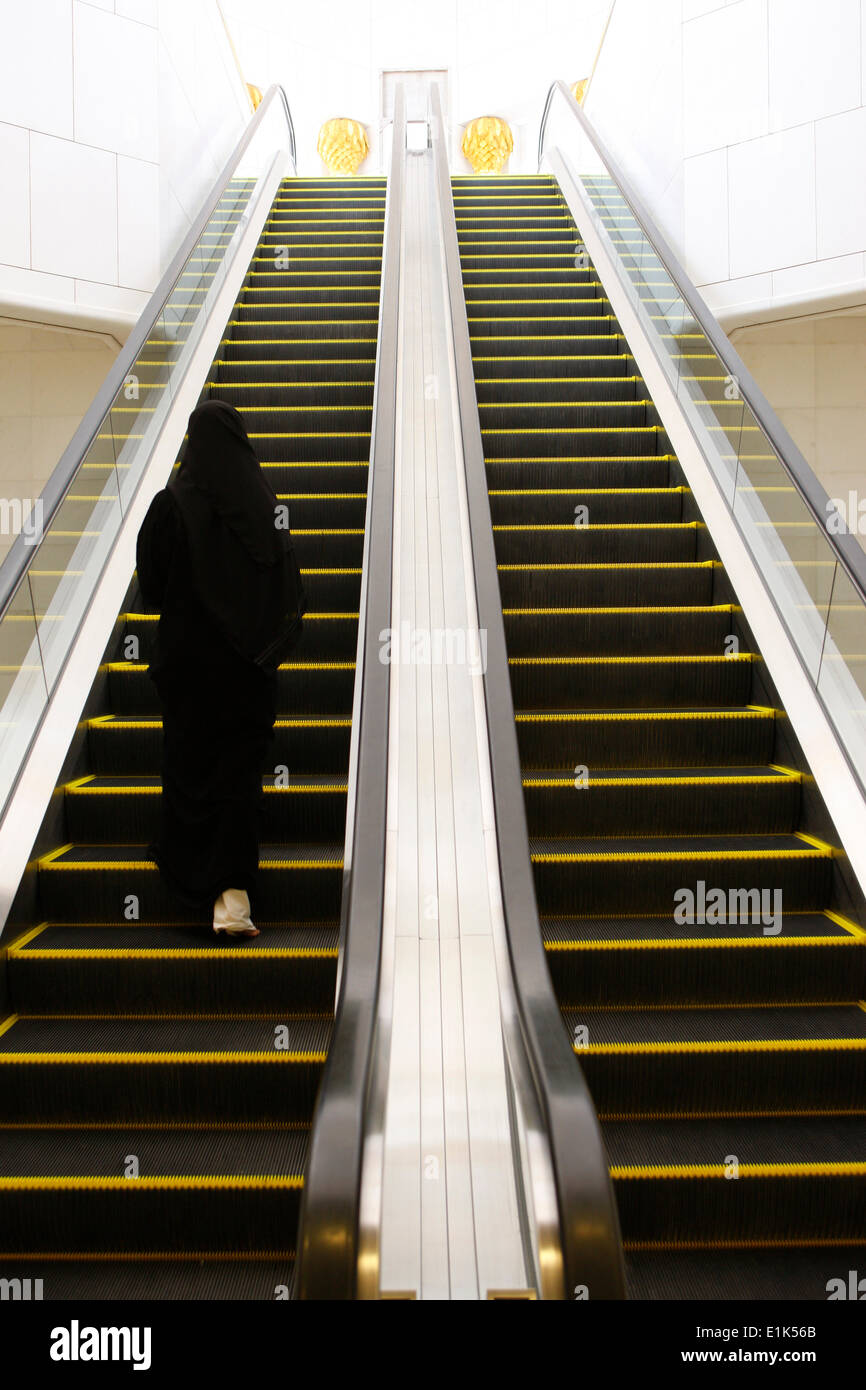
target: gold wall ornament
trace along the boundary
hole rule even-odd
[[[574,97],[579,105],[583,105],[587,89],[589,82],[589,78],[584,78],[573,83],[571,90]]]
[[[498,117],[486,116],[471,120],[465,128],[461,146],[462,152],[471,165],[475,174],[500,174],[513,148],[513,139],[511,130],[507,122]]]
[[[254,112],[262,102],[263,95],[260,89],[255,85],[251,83],[246,83],[247,89],[252,105]]]
[[[316,149],[330,174],[354,175],[369,153],[369,143],[365,127],[361,123],[349,118],[342,117],[325,121],[320,130]]]

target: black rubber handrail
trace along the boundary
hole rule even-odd
[[[401,246],[406,134],[404,91],[401,83],[396,90],[390,176],[388,180],[381,280],[379,332],[371,446],[366,555],[366,589],[356,671],[361,690],[354,804],[348,811],[352,817],[351,862],[344,873],[341,918],[341,972],[335,1025],[314,1116],[302,1205],[295,1292],[301,1299],[352,1299],[356,1296],[359,1243],[359,1210],[364,1137],[378,999],[385,879],[390,667],[380,660],[381,632],[391,624],[394,475],[397,416],[397,360]]]
[[[279,100],[283,106],[288,126],[290,151],[295,169],[295,136],[288,100],[282,87],[275,84],[270,87],[203,202],[196,218],[162,278],[142,311],[127,340],[42,490],[42,532],[46,533],[64,500],[88,451],[110,412],[116,398],[160,316],[179,277],[209,222],[239,161],[255,135],[272,103]],[[17,536],[0,566],[0,622],[7,612],[40,546],[28,544],[22,532]]]
[[[539,132],[538,168],[542,162],[547,121],[554,95],[559,92],[619,190],[643,233],[675,285],[688,310],[723,364],[726,374],[735,377],[741,398],[753,415],[763,435],[822,532],[862,603],[866,604],[866,554],[794,441],[685,270],[673,249],[616,159],[612,155],[566,84],[560,80],[551,84],[547,94]],[[827,528],[830,518],[844,530],[832,532]]]
[[[484,677],[487,729],[503,910],[520,1023],[541,1111],[546,1126],[558,1202],[565,1296],[573,1297],[577,1286],[586,1286],[590,1299],[626,1297],[619,1223],[598,1118],[581,1069],[565,1031],[546,960],[538,914],[530,852],[487,481],[449,169],[443,134],[441,101],[437,85],[432,86],[432,138],[443,231],[479,628],[487,633],[487,667]]]

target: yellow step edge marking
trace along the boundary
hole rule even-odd
[[[0,1252],[0,1260],[11,1260],[18,1264],[24,1260],[28,1265],[33,1261],[66,1263],[81,1262],[85,1263],[116,1262],[126,1263],[135,1262],[200,1263],[254,1261],[258,1262],[278,1260],[293,1261],[296,1256],[295,1250],[213,1251],[74,1251],[43,1251],[32,1252]]]
[[[644,722],[690,720],[712,720],[774,718],[776,711],[749,708],[745,710],[727,709],[706,711],[702,710],[693,711],[685,710],[591,712],[557,712],[537,711],[516,713],[515,718],[517,723],[616,722]]]
[[[10,1030],[19,1019],[19,1014],[12,1013],[0,1022],[0,1036],[1,1036]]]
[[[74,787],[69,783],[64,789],[68,795],[79,796],[162,796],[162,787],[151,785],[136,786],[124,785],[101,787]],[[306,784],[291,783],[285,786],[263,785],[263,794],[284,795],[330,794],[340,794],[348,791],[348,782],[336,782],[330,785],[314,783]]]
[[[807,1162],[775,1163],[739,1163],[737,1173],[740,1178],[794,1178],[825,1177],[866,1177],[866,1162],[836,1161],[824,1162]],[[639,1165],[610,1165],[610,1176],[613,1181],[686,1179],[695,1178],[729,1178],[730,1172],[725,1164]]]
[[[73,1014],[52,1012],[31,1012],[19,1015],[20,1021],[56,1021],[68,1023],[82,1020],[111,1022],[148,1021],[158,1022],[173,1021],[274,1021],[274,1012],[235,1011],[223,1012],[148,1012],[140,1011],[132,1013],[97,1013],[77,1012]],[[302,1010],[290,1012],[287,1016],[289,1022],[314,1021],[333,1022],[333,1011]]]
[[[0,1177],[0,1192],[77,1191],[116,1191],[207,1190],[301,1190],[304,1185],[304,1176],[293,1174],[284,1176],[270,1175],[226,1176],[208,1175],[190,1175],[140,1176],[135,1178],[95,1176],[19,1177]]]
[[[41,871],[93,872],[92,871],[104,872],[116,870],[157,872],[157,866],[154,862],[146,860],[103,860],[95,859],[64,862],[54,862],[38,865]],[[343,868],[342,855],[339,859],[319,860],[299,860],[291,861],[279,858],[260,861],[258,870],[263,871],[284,869],[289,870],[323,870],[332,872]]]
[[[866,1109],[847,1108],[827,1109],[810,1109],[803,1109],[719,1111],[669,1111],[647,1112],[607,1112],[599,1110],[599,1118],[608,1123],[667,1120],[712,1120],[717,1119],[804,1118],[855,1117],[866,1115]]]
[[[817,850],[776,849],[729,850],[707,849],[703,850],[663,851],[628,851],[558,852],[536,851],[531,854],[532,862],[541,864],[606,862],[615,863],[699,862],[704,860],[723,861],[756,859],[767,860],[782,860],[820,858],[830,858],[830,853],[821,853]]]
[[[703,1241],[623,1241],[623,1248],[626,1252],[728,1250],[746,1250],[799,1249],[845,1247],[858,1247],[866,1245],[866,1236],[834,1238],[795,1238],[787,1237],[769,1238],[727,1239]]]
[[[697,775],[693,776],[666,777],[649,772],[646,777],[590,776],[585,784],[586,789],[620,787],[634,787],[745,786],[752,785],[775,786],[802,781],[800,774],[772,776],[726,775],[715,777]],[[526,788],[553,788],[557,787],[574,789],[574,776],[546,777],[529,776],[522,777],[522,785]]]
[[[45,1064],[73,1065],[92,1064],[96,1065],[137,1064],[205,1064],[308,1063],[323,1064],[328,1057],[325,1051],[294,1052],[284,1051],[265,1052],[237,1051],[188,1053],[182,1052],[152,1052],[143,1050],[130,1052],[59,1052],[55,1053],[37,1052],[0,1052],[0,1065]]]
[[[527,572],[605,570],[682,570],[711,569],[717,566],[721,569],[721,563],[713,560],[704,561],[638,562],[610,562],[576,563],[559,562],[545,563],[501,564],[496,566],[499,572]]]
[[[837,856],[840,852],[837,848],[822,840],[802,832],[798,831],[796,837],[825,854],[829,856]]]
[[[694,521],[686,522],[597,523],[575,527],[574,523],[566,523],[494,524],[492,528],[493,532],[545,532],[562,531],[581,532],[607,530],[643,531],[663,529],[683,531],[689,529],[697,529],[700,523]]]
[[[705,615],[715,613],[732,613],[736,610],[732,604],[715,605],[665,606],[561,607],[537,608],[502,608],[503,616],[534,616],[596,614],[671,614],[698,613]]]
[[[206,960],[223,958],[251,960],[258,958],[310,960],[315,959],[338,959],[338,947],[300,947],[218,948],[209,947],[193,948],[104,948],[99,946],[70,948],[37,948],[23,953],[17,945],[9,948],[9,956],[21,954],[28,960],[104,960]]]
[[[508,658],[509,665],[571,665],[608,663],[613,664],[621,664],[706,663],[732,664],[736,662],[751,662],[757,660],[757,654],[739,652],[730,656],[720,655],[686,655],[636,656],[546,657],[532,657]]]
[[[682,485],[666,487],[652,487],[637,489],[629,486],[600,488],[576,485],[569,488],[538,488],[490,489],[488,495],[492,497],[553,496],[621,496],[625,497],[662,495],[667,496],[686,493],[689,489]]]
[[[663,938],[613,941],[605,940],[545,942],[545,950],[549,952],[602,951],[620,951],[702,949],[757,948],[854,946],[859,944],[854,937],[825,937],[821,936],[785,937],[760,937],[692,938]],[[657,1007],[668,1008],[664,1005]]]
[[[128,1132],[132,1130],[213,1131],[218,1132],[275,1131],[311,1131],[310,1121],[254,1120],[145,1120],[122,1121],[31,1121],[0,1123],[0,1132],[30,1130],[66,1132],[90,1131],[99,1132],[104,1130]]]
[[[350,728],[352,723],[351,716],[325,716],[321,718],[277,718],[274,727],[303,729],[318,728]],[[84,727],[89,728],[101,725],[113,729],[162,729],[162,719],[126,719],[108,715],[84,721]],[[38,862],[45,862],[50,858],[67,851],[73,847],[71,842]],[[355,663],[343,663],[340,669],[349,669]],[[306,664],[298,663],[294,669],[307,669]],[[121,662],[115,664],[123,669],[128,663]]]
[[[644,426],[613,426],[583,427],[577,426],[572,428],[562,427],[549,427],[551,428],[514,426],[510,428],[490,427],[482,427],[482,435],[493,435],[536,434],[548,436],[558,434],[600,434],[611,433],[632,434],[661,433],[664,427],[656,425]],[[550,462],[556,462],[555,458]]]
[[[784,1040],[718,1041],[710,1042],[699,1041],[603,1044],[573,1047],[575,1053],[610,1056],[617,1055],[663,1055],[724,1053],[793,1052],[866,1051],[866,1038],[814,1039],[805,1040],[793,1038]]]
[[[846,917],[831,910],[825,910],[823,915],[833,922],[852,934],[856,938],[866,940],[866,931],[860,926]]]
[[[8,947],[8,955],[11,956],[22,948],[46,930],[49,924],[44,922],[31,928],[13,940]]]

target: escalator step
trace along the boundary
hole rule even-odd
[[[331,1018],[283,1011],[279,1014],[241,1017],[226,1014],[164,1017],[137,1016],[65,1017],[12,1016],[0,1024],[0,1123],[163,1121],[301,1121],[309,1118],[330,1036]]]
[[[324,1012],[334,1004],[338,945],[338,924],[296,923],[273,925],[257,918],[261,936],[241,942],[213,934],[206,939],[201,927],[172,923],[45,924],[32,930],[10,946],[7,965],[11,1006],[19,1013],[45,1010],[69,1013],[72,999],[77,1013],[133,1012],[143,1007],[166,1013],[181,1011],[240,1012],[253,1001],[258,1009],[279,1010],[290,997],[295,1008]]]
[[[742,1003],[781,1002],[841,1002],[866,993],[866,937],[856,925],[832,913],[783,913],[780,922],[774,921],[771,896],[763,900],[755,895],[737,902],[736,920],[710,924],[681,924],[666,916],[584,918],[550,917],[543,920],[543,932],[549,967],[560,999],[572,1007],[592,1005],[649,1006],[661,998],[673,1005],[722,1004],[735,998]]]

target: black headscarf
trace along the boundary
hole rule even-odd
[[[237,409],[223,401],[211,400],[199,405],[190,415],[187,442],[179,471],[168,487],[182,514],[189,548],[193,583],[199,599],[218,628],[239,653],[265,667],[276,665],[299,631],[304,605],[300,577],[288,529],[277,527],[277,498],[264,474]]]

